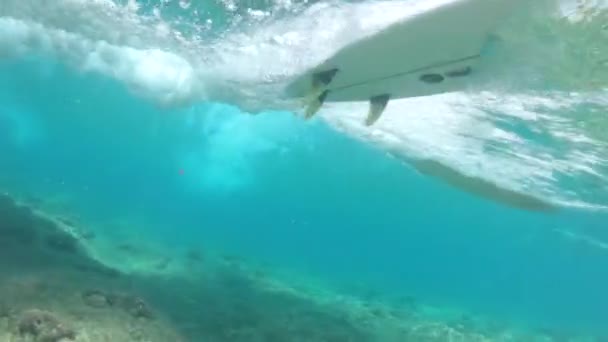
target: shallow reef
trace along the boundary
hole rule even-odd
[[[93,258],[82,243],[81,237],[63,220],[50,216],[22,203],[16,201],[6,194],[0,194],[0,342],[49,342],[146,341],[151,342],[186,341],[167,318],[157,315],[151,305],[137,294],[137,290],[130,279],[114,269]]]
[[[0,195],[0,341],[13,342],[187,342],[432,342],[455,341],[469,342],[506,341],[538,342],[565,341],[604,341],[598,338],[566,336],[549,332],[526,332],[516,331],[503,324],[496,324],[491,328],[466,315],[454,321],[439,321],[426,316],[415,298],[406,298],[399,304],[341,294],[317,285],[283,277],[271,269],[262,268],[245,259],[197,249],[186,250],[179,255],[165,251],[152,250],[136,240],[109,241],[103,237],[103,230],[92,230],[64,217],[51,215],[4,194]]]
[[[66,339],[71,340],[75,339],[75,330],[64,323],[51,312],[35,309],[25,310],[19,317],[17,323],[19,335],[31,335],[35,340],[43,342],[56,342]]]

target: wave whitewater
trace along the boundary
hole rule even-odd
[[[333,128],[388,152],[424,174],[432,175],[460,188],[507,204],[530,209],[549,209],[562,206],[601,210],[608,209],[608,159],[606,130],[608,126],[603,110],[607,106],[608,72],[608,12],[604,1],[543,1],[529,3],[497,32],[485,63],[486,77],[475,88],[439,96],[391,101],[382,119],[371,129],[362,125],[367,103],[328,104],[320,114],[321,119]],[[80,72],[102,74],[124,83],[130,90],[164,108],[186,107],[201,102],[220,102],[239,107],[243,112],[300,111],[300,103],[283,95],[283,88],[295,75],[327,57],[338,48],[416,12],[447,1],[372,1],[354,2],[320,1],[311,3],[287,1],[241,3],[226,1],[203,6],[184,1],[164,1],[160,5],[142,6],[134,1],[86,0],[61,0],[50,3],[31,0],[5,0],[0,11],[0,59],[15,60],[31,54],[58,60]]]

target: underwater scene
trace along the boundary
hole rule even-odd
[[[319,101],[318,113],[305,113],[305,101],[285,93],[290,83],[344,47],[383,31],[390,25],[457,0],[0,0],[0,342],[350,342],[521,341],[525,342],[608,341],[608,2],[603,0],[515,0],[481,50],[480,65],[465,88],[438,94],[391,99],[370,125],[365,118],[371,104],[365,101]],[[369,73],[382,67],[371,57],[358,69]],[[458,29],[438,22],[433,29],[445,32]],[[439,52],[447,42],[431,41]]]

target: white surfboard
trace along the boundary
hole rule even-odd
[[[456,0],[415,15],[344,47],[319,65],[301,74],[287,86],[286,91],[289,97],[303,97],[308,99],[307,118],[315,114],[325,101],[370,101],[370,110],[365,124],[371,125],[379,118],[390,99],[424,96],[460,90],[464,88],[479,62],[483,45],[501,20],[507,16],[520,0]]]

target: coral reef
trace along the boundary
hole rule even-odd
[[[335,292],[304,277],[281,276],[277,271],[256,265],[249,260],[197,248],[182,250],[154,249],[135,237],[131,239],[104,236],[104,231],[81,227],[73,219],[57,218],[14,200],[9,196],[0,194],[0,342],[186,342],[428,342],[451,341],[476,342],[555,342],[564,340],[563,335],[550,332],[516,331],[505,324],[479,324],[479,317],[463,314],[444,321],[425,316],[425,304],[416,298],[404,296],[398,300],[384,301],[373,295],[351,296]],[[602,341],[594,338],[579,338],[572,336],[567,341]]]
[[[118,271],[104,264],[90,255],[86,247],[75,233],[74,228],[49,215],[17,201],[6,195],[0,195],[0,341],[5,342],[139,342],[179,342],[185,340],[166,319],[155,314],[147,300],[133,292],[132,279],[126,278]]]
[[[18,323],[18,330],[20,335],[32,335],[37,342],[59,342],[65,339],[74,340],[76,335],[75,331],[64,323],[53,314],[47,311],[35,309],[30,309],[21,314]]]

